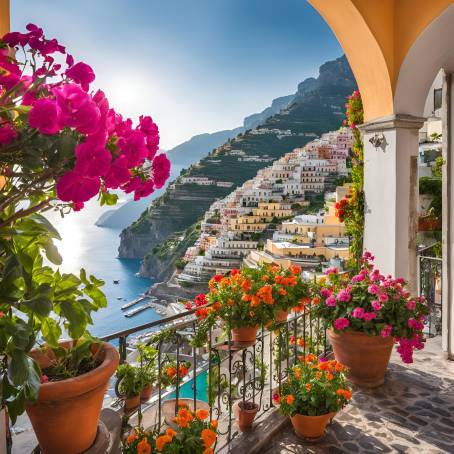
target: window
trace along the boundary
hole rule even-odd
[[[439,89],[435,89],[434,92],[434,111],[440,109],[442,106],[442,90],[441,88]]]

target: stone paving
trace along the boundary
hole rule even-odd
[[[355,389],[352,403],[336,416],[332,424],[328,427],[325,439],[317,444],[304,443],[296,437],[291,426],[287,425],[284,430],[271,440],[266,454],[281,453],[290,454],[309,453],[314,454],[331,453],[407,453],[411,454],[454,453],[454,362],[445,360],[440,352],[439,337],[427,341],[426,349],[415,354],[415,362],[410,365],[404,365],[396,354],[393,355],[384,385],[374,390]]]

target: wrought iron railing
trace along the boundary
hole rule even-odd
[[[224,338],[221,325],[213,327],[209,332],[207,344],[203,347],[192,347],[192,341],[198,329],[198,321],[194,315],[195,309],[106,336],[101,340],[117,342],[121,361],[134,362],[136,354],[134,347],[138,342],[155,347],[157,351],[156,370],[158,379],[152,397],[135,410],[125,415],[125,429],[130,418],[133,423],[141,420],[145,426],[158,428],[165,424],[171,424],[180,403],[183,399],[194,409],[203,407],[209,410],[211,419],[219,419],[219,436],[216,451],[221,450],[240,433],[235,423],[238,402],[252,402],[258,405],[259,409],[256,419],[260,419],[271,409],[277,405],[272,396],[280,390],[287,376],[287,369],[295,364],[300,356],[313,353],[319,356],[327,354],[326,332],[320,320],[313,317],[308,303],[306,311],[290,315],[287,321],[260,327],[254,345],[246,346],[232,342],[229,331]],[[176,363],[175,383],[167,388],[162,382],[162,375],[170,358]],[[184,377],[180,377],[180,363],[191,362],[191,373]],[[118,392],[118,399],[113,405],[119,407],[122,399]]]
[[[425,297],[428,305],[429,311],[426,323],[426,334],[430,337],[441,335],[442,327],[442,257],[434,257],[434,250],[433,246],[429,246],[418,251],[418,276],[419,294]]]

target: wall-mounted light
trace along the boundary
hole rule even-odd
[[[382,133],[375,133],[374,136],[369,139],[369,142],[376,148],[382,148],[382,147],[385,143],[386,140],[384,134]]]

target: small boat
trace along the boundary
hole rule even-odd
[[[119,284],[121,282],[118,280],[113,280],[114,285],[115,284]]]
[[[116,297],[118,298],[116,299],[121,301],[123,298],[121,297]]]

